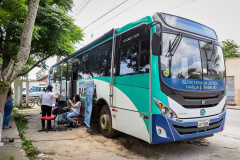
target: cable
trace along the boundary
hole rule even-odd
[[[85,34],[87,35],[92,32],[94,31],[103,25],[107,23],[118,16],[125,12],[136,5],[142,1],[144,0],[141,0],[137,2],[133,5],[121,12],[117,14],[108,20],[96,27],[87,33]],[[186,0],[184,1],[178,5],[172,8],[168,8],[171,9],[179,8],[187,4],[192,3],[198,0]]]
[[[88,0],[84,6],[74,15],[77,16],[86,8],[86,7],[90,2],[92,0]]]
[[[142,1],[144,0],[141,0],[137,2],[128,8],[121,12],[117,14],[113,17],[106,21],[100,25],[96,27],[92,30],[90,32],[86,33],[86,35],[90,33],[98,28],[103,25],[115,18],[128,10],[136,5]]]
[[[79,5],[77,9],[76,8],[74,12],[75,12],[88,0],[84,0],[84,2]]]
[[[76,16],[78,16],[88,4],[91,0],[87,1],[84,5],[75,15]]]
[[[186,0],[176,6],[172,8],[168,8],[170,9],[174,9],[179,8],[187,4],[193,3],[194,2],[198,0]]]
[[[109,11],[98,18],[94,21],[92,22],[88,25],[83,28],[84,29],[91,25],[97,21],[105,16],[114,10],[122,5],[128,1],[129,0],[125,0],[125,1],[121,3]]]

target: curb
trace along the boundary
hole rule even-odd
[[[240,106],[227,106],[227,110],[228,109],[240,110]]]

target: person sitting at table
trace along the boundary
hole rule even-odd
[[[73,97],[73,101],[74,101],[76,102],[74,103],[73,104],[72,100],[68,99],[70,100],[68,100],[71,105],[71,109],[70,111],[63,114],[62,117],[68,121],[73,123],[73,127],[76,127],[78,123],[79,122],[71,118],[72,117],[79,116],[80,112],[81,102],[80,103],[80,98],[78,94],[77,94]]]

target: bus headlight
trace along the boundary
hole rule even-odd
[[[168,113],[168,118],[172,119],[177,117],[176,116],[170,109],[169,115]]]
[[[172,118],[170,119],[175,118],[176,118],[176,116],[173,111],[170,110],[172,109],[170,109],[159,100],[158,99],[153,97],[153,99],[158,108],[163,116],[168,118]]]

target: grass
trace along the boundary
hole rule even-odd
[[[20,110],[31,109],[35,109],[33,107],[29,106],[19,106],[18,109]]]
[[[17,128],[19,132],[19,135],[23,141],[22,146],[22,148],[26,151],[27,157],[30,159],[28,160],[32,160],[36,159],[37,148],[32,145],[32,141],[26,139],[24,130],[28,129],[27,128],[28,119],[25,118],[25,115],[21,114],[18,113],[17,110],[13,110],[14,114],[14,117]]]
[[[9,159],[10,160],[14,160],[16,158],[14,156],[10,156]]]

